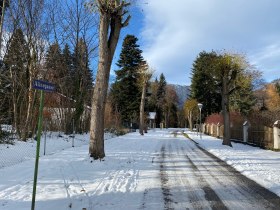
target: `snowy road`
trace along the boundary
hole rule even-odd
[[[161,187],[164,200],[164,209],[249,209],[279,209],[280,205],[280,198],[242,175],[234,169],[199,147],[194,143],[190,141],[177,141],[171,140],[164,143],[161,148],[160,155],[157,162],[160,169]]]
[[[154,130],[144,136],[134,133],[105,141],[106,153],[105,161],[92,161],[88,156],[88,145],[67,149],[55,154],[42,157],[40,161],[36,203],[36,210],[48,210],[52,209],[63,210],[110,210],[128,210],[145,209],[149,210],[188,209],[280,209],[280,198],[248,179],[232,168],[199,147],[193,142],[180,135],[176,136],[166,130]],[[0,169],[0,210],[29,210],[31,205],[32,182],[34,162],[29,160],[13,166]]]

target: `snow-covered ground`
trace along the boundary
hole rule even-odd
[[[71,147],[63,150],[59,149],[55,149],[56,145],[49,145],[47,148],[53,147],[53,153],[45,156],[41,155],[40,159],[38,181],[36,200],[36,210],[44,210],[55,209],[64,210],[68,209],[81,210],[86,207],[87,210],[128,209],[164,209],[165,207],[161,195],[162,180],[159,179],[159,163],[157,163],[162,146],[166,142],[176,141],[176,145],[189,140],[181,135],[174,136],[171,129],[167,130],[152,130],[143,137],[136,132],[123,136],[109,139],[105,141],[106,155],[105,161],[93,161],[88,155],[88,136],[80,137],[85,140],[84,145],[77,147]],[[195,133],[187,132],[189,136],[212,153],[223,159],[243,173],[274,192],[280,195],[280,153],[268,151],[240,144],[234,144],[232,149],[221,145],[221,141],[204,135],[202,141]],[[31,205],[34,167],[34,158],[8,167],[4,167],[0,169],[0,210],[29,210]],[[147,189],[153,190],[153,194],[148,194]],[[14,146],[9,146],[16,150],[18,143]],[[150,205],[145,206],[143,200]]]
[[[65,135],[58,132],[54,132],[50,133],[43,133],[41,137],[40,150],[40,156],[46,155],[50,155],[58,152],[65,149],[73,147],[78,147],[82,145],[88,145],[89,134],[82,134],[84,135],[76,134],[73,136]],[[0,144],[0,168],[9,166],[28,160],[34,160],[36,152],[36,143],[37,143],[34,139],[30,139],[26,142],[18,141],[14,141],[14,145],[8,144]],[[105,133],[105,139],[113,138],[113,134]]]
[[[201,146],[208,151],[223,160],[228,164],[232,166],[244,175],[260,184],[261,185],[266,188],[280,196],[280,152],[273,151],[261,149],[259,148],[232,142],[233,147],[230,147],[222,145],[222,140],[209,136],[203,134],[200,140],[200,135],[195,132],[189,132],[188,130],[187,134]]]

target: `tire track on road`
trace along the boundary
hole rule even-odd
[[[278,196],[264,188],[255,182],[249,179],[236,170],[231,166],[227,165],[226,163],[204,149],[190,141],[185,143],[183,149],[193,161],[199,170],[203,170],[208,172],[203,176],[207,176],[208,183],[212,186],[213,185],[219,188],[217,194],[221,199],[225,201],[225,205],[231,208],[245,209],[249,207],[255,209],[279,209],[280,203],[280,199]],[[235,202],[238,200],[240,202]]]
[[[187,206],[183,206],[187,209],[192,207],[194,209],[201,210],[207,208],[207,203],[203,202],[203,194],[202,196],[200,189],[196,188],[196,183],[192,182],[190,177],[195,177],[193,170],[187,170],[189,165],[191,164],[186,163],[187,165],[182,168],[178,168],[178,165],[174,162],[176,161],[172,161],[172,163],[175,169],[176,179],[180,181],[180,185],[184,187],[183,188],[180,193],[185,194],[185,196],[190,206],[188,204],[184,204]],[[184,159],[183,155],[180,152],[178,145],[176,144],[176,156]],[[180,206],[181,200],[180,202],[179,200],[178,205],[180,209],[182,208],[182,203]],[[172,148],[170,143],[169,148],[170,148],[170,152],[172,152]],[[191,165],[189,168],[192,168]],[[182,190],[185,189],[185,192]]]
[[[193,170],[199,181],[199,186],[205,193],[205,199],[209,202],[212,209],[215,210],[226,210],[228,209],[223,202],[216,193],[211,187],[204,177],[201,174],[199,170],[190,157],[186,154],[185,153],[186,160],[189,161],[193,169]],[[182,146],[181,149],[182,153],[186,152],[185,151],[185,150]]]
[[[166,152],[164,144],[161,148],[160,168],[160,173],[161,187],[164,203],[164,209],[172,210],[173,209],[172,206],[173,201],[172,199],[172,195],[170,191],[170,189],[168,185],[168,181],[169,181],[168,175],[166,171],[165,161],[166,157]]]

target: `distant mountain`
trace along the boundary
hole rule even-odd
[[[178,104],[180,108],[183,107],[185,101],[189,98],[190,92],[190,86],[182,85],[170,84],[168,84],[174,88],[178,96],[179,101]]]

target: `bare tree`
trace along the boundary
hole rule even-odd
[[[22,84],[24,96],[19,100],[22,108],[17,114],[20,119],[20,138],[24,140],[33,132],[34,132],[37,119],[34,117],[36,112],[35,102],[36,96],[36,92],[32,88],[32,84],[33,80],[37,77],[42,66],[42,62],[43,56],[45,49],[46,44],[45,37],[45,24],[44,1],[42,0],[35,1],[25,0],[19,0],[15,1],[11,1],[9,6],[9,10],[7,10],[7,19],[8,17],[7,26],[12,33],[18,29],[22,29],[24,36],[29,52],[27,58],[26,56],[27,63],[24,67],[26,73],[22,81],[15,81]]]
[[[167,85],[166,88],[165,97],[164,112],[164,116],[165,120],[164,120],[166,129],[167,128],[171,126],[174,127],[176,127],[177,126],[175,122],[177,122],[177,112],[178,100],[178,96],[173,86]]]
[[[99,56],[98,69],[94,91],[93,95],[92,106],[91,118],[90,131],[90,139],[89,150],[90,156],[96,159],[101,159],[105,157],[104,144],[104,114],[109,78],[110,69],[113,57],[119,38],[120,32],[123,27],[127,26],[131,16],[127,16],[123,22],[124,15],[128,12],[124,9],[130,4],[126,2],[118,0],[98,0],[97,5],[100,17],[99,28]]]
[[[5,13],[6,7],[9,6],[9,2],[6,0],[1,0],[0,2],[1,6],[0,4],[1,14],[0,29],[0,54],[1,52],[2,46],[2,42],[3,28]]]
[[[81,38],[87,45],[90,58],[97,58],[98,38],[98,33],[97,29],[98,23],[98,18],[96,13],[92,14],[90,10],[86,5],[88,1],[86,0],[69,0],[65,1],[57,0],[51,0],[48,5],[49,19],[48,29],[51,31],[50,35],[50,39],[55,41],[60,44],[68,43],[73,50]]]
[[[139,79],[139,85],[142,90],[141,96],[140,109],[140,115],[139,119],[140,119],[139,129],[139,133],[142,135],[144,135],[145,119],[145,110],[144,112],[146,94],[147,88],[148,83],[151,78],[153,73],[151,69],[149,69],[149,67],[146,62],[143,62],[140,66],[138,71],[139,71],[140,78]]]
[[[46,4],[49,19],[48,24],[48,29],[50,33],[48,39],[57,44],[62,48],[64,44],[63,59],[64,67],[60,67],[55,71],[60,72],[60,76],[53,80],[50,80],[58,87],[57,91],[66,97],[59,106],[64,107],[60,120],[63,124],[65,132],[68,133],[73,130],[73,123],[74,121],[76,131],[80,132],[84,131],[85,125],[89,123],[90,114],[85,108],[90,105],[91,98],[92,94],[93,84],[92,66],[90,66],[90,61],[94,60],[97,56],[98,40],[98,16],[96,13],[92,14],[88,6],[86,6],[87,0],[69,0],[65,1],[57,0],[48,0]],[[91,81],[88,90],[85,91],[84,87],[90,79]],[[48,69],[46,69],[46,76],[50,73]],[[90,129],[88,125],[87,130]],[[88,72],[92,72],[89,75]]]
[[[185,102],[184,107],[185,117],[187,118],[189,125],[190,130],[193,130],[193,119],[198,116],[199,112],[198,114],[198,105],[197,107],[198,101],[195,99],[187,99]]]

